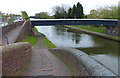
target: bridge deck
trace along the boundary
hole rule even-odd
[[[31,19],[32,24],[33,28],[35,26],[47,25],[45,26],[50,25],[97,25],[110,26],[116,26],[118,21],[119,20],[113,19],[115,20],[111,19]]]
[[[32,21],[41,20],[45,21],[48,20],[99,20],[97,21],[101,20],[112,21],[119,21],[116,19],[29,19]]]

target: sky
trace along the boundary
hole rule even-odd
[[[57,5],[65,4],[70,6],[72,7],[73,5],[78,3],[79,2],[81,3],[84,9],[84,13],[87,14],[89,14],[90,10],[95,9],[99,7],[109,6],[114,5],[118,5],[118,3],[120,0],[0,0],[0,11],[7,13],[20,14],[21,11],[25,11],[27,12],[29,16],[35,15],[35,13],[46,12],[47,12],[52,15],[53,14],[52,12],[52,8]]]

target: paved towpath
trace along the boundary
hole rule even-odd
[[[32,58],[31,63],[29,65],[28,70],[24,72],[24,75],[27,76],[43,76],[47,75],[56,76],[71,76],[71,74],[65,64],[59,59],[51,53],[48,51],[49,50],[45,48],[43,43],[42,40],[42,36],[37,33],[34,34],[39,38],[38,44],[33,47]]]

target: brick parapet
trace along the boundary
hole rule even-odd
[[[13,29],[23,24],[25,22],[23,21],[18,21],[20,22],[15,22],[11,24],[9,24],[5,26],[2,27],[2,34],[6,34],[7,33]]]
[[[105,66],[98,62],[94,59],[85,53],[81,51],[76,49],[66,48],[58,48],[54,49],[49,49],[51,52],[63,60],[69,68],[70,69],[76,74],[74,75],[81,76],[99,76],[101,78],[102,78],[101,76],[117,76],[116,74]]]
[[[24,65],[28,63],[30,60],[32,53],[32,49],[30,44],[26,42],[21,42],[19,43],[15,43],[7,45],[1,46],[0,47],[2,47],[2,75],[5,76],[11,76],[16,75],[14,74],[18,72],[16,71],[19,71],[23,66],[24,68]]]
[[[25,21],[23,24],[21,30],[22,28],[21,32],[20,32],[18,37],[17,38],[16,42],[20,41],[26,37],[26,36],[33,35],[32,32],[33,32],[32,29],[31,23],[28,19],[28,21]]]

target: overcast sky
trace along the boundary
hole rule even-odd
[[[119,0],[0,0],[0,11],[9,13],[20,14],[20,11],[25,11],[29,14],[27,15],[35,15],[35,13],[44,12],[50,12],[48,13],[52,14],[52,7],[56,5],[66,4],[72,6],[75,4],[77,4],[77,2],[79,2],[83,5],[84,11],[85,14],[89,14],[89,13],[91,9],[95,9],[102,6],[118,5]]]

